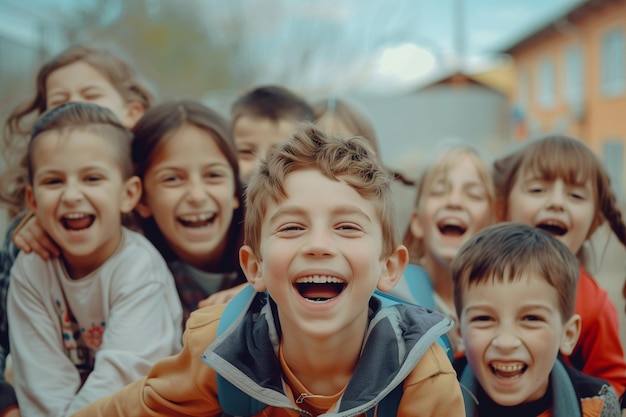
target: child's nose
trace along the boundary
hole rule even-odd
[[[557,189],[553,189],[549,194],[548,199],[548,207],[552,209],[559,210],[563,208],[565,200],[564,197],[563,192]]]
[[[193,178],[189,180],[187,190],[187,197],[189,201],[194,202],[199,202],[203,201],[206,197],[206,192],[204,184],[201,180]]]
[[[307,237],[303,250],[304,253],[309,256],[319,257],[328,256],[332,255],[334,248],[331,236],[327,232],[323,231],[315,231],[311,230]]]
[[[62,197],[62,201],[66,203],[74,203],[82,199],[82,193],[77,185],[70,182],[65,187],[63,191]]]
[[[462,205],[463,197],[463,193],[461,189],[455,188],[454,187],[449,190],[447,197],[447,205],[453,207],[458,207]]]
[[[500,350],[511,350],[516,348],[521,345],[521,341],[519,337],[512,331],[508,328],[502,327],[495,336],[492,341],[492,345]]]

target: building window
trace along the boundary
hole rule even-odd
[[[538,90],[537,95],[540,107],[546,109],[550,109],[554,107],[556,102],[554,64],[548,57],[541,60],[539,68],[539,79],[537,85]]]
[[[570,46],[565,53],[565,72],[564,77],[563,92],[566,103],[570,110],[572,116],[578,119],[582,116],[584,95],[583,59],[582,54],[582,49],[578,46]]]
[[[624,33],[622,29],[614,29],[609,31],[602,37],[601,54],[601,91],[604,96],[612,97],[623,94],[626,89],[625,70],[626,72],[625,61],[625,52]]]
[[[624,195],[624,186],[623,182],[624,174],[624,142],[617,138],[612,138],[605,141],[603,145],[603,157],[605,168],[611,181],[612,189],[618,200],[621,200]]]
[[[530,101],[530,81],[529,72],[525,69],[521,69],[518,74],[517,97],[517,105],[519,108],[519,110],[526,114],[528,110]]]

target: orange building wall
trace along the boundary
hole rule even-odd
[[[624,144],[625,154],[622,158],[626,166],[626,92],[616,97],[603,96],[601,90],[601,46],[604,33],[616,27],[621,27],[626,37],[626,0],[617,0],[587,11],[584,16],[576,17],[559,25],[560,30],[553,29],[532,39],[525,44],[517,47],[511,52],[516,68],[516,84],[520,82],[520,74],[523,68],[529,73],[530,89],[526,122],[533,120],[543,133],[550,133],[558,120],[567,120],[565,133],[583,140],[602,158],[603,145],[606,140],[620,139]],[[564,93],[565,55],[567,48],[571,45],[578,45],[582,48],[584,87],[584,115],[582,119],[575,118],[568,109]],[[554,66],[556,90],[555,108],[547,109],[540,107],[537,91],[541,59],[547,56],[551,58]],[[511,104],[514,105],[519,101],[517,85],[513,90]],[[626,167],[622,176],[626,184]],[[621,194],[626,196],[626,191]]]

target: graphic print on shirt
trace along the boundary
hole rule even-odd
[[[102,342],[105,323],[93,324],[89,329],[81,328],[78,323],[71,310],[64,299],[57,299],[56,302],[57,311],[61,322],[62,336],[64,348],[67,356],[72,362],[78,370],[81,377],[81,381],[84,382],[94,368],[95,362],[95,354]]]

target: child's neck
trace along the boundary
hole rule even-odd
[[[95,271],[111,257],[119,248],[122,244],[123,237],[121,228],[119,235],[104,248],[99,248],[96,252],[95,257],[91,254],[85,255],[73,256],[62,250],[60,258],[63,263],[64,267],[69,278],[73,280],[79,280],[86,277]]]
[[[313,394],[330,396],[335,394],[344,388],[349,381],[359,359],[367,324],[367,320],[363,326],[362,333],[356,337],[350,332],[343,332],[323,340],[317,339],[300,334],[290,337],[283,333],[282,344],[283,355],[288,366],[298,380]]]

